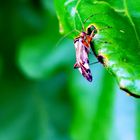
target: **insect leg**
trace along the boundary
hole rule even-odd
[[[88,65],[91,65],[96,64],[100,62],[98,60],[97,62],[93,62]]]

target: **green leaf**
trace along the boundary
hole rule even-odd
[[[140,19],[140,1],[128,1],[124,0],[123,2],[106,1],[83,0],[73,1],[59,0],[55,0],[56,10],[57,8],[57,13],[60,24],[61,32],[67,34],[71,32],[70,36],[74,38],[80,33],[83,25],[85,29],[92,23],[97,29],[97,33],[93,39],[94,46],[93,50],[97,58],[102,55],[105,68],[113,75],[114,75],[121,89],[127,92],[131,95],[136,97],[140,97],[140,73],[139,75],[140,67],[140,60],[139,62],[140,54],[140,38],[139,40],[140,32],[140,28],[139,26],[140,22],[139,17]],[[84,21],[88,18],[88,19],[84,25]],[[71,31],[76,30],[73,32]],[[79,32],[75,31],[78,30]]]

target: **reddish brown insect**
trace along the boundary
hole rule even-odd
[[[88,27],[86,31],[87,32],[81,32],[79,36],[80,37],[75,38],[74,40],[74,44],[76,51],[76,62],[74,66],[74,68],[78,68],[80,72],[87,80],[91,82],[92,80],[92,76],[91,71],[89,66],[89,62],[88,55],[90,52],[91,46],[91,42],[94,36],[97,31],[95,27],[92,25]]]

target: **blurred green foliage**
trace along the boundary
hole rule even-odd
[[[58,23],[54,6],[53,1],[49,0],[35,1],[31,0],[0,1],[0,35],[1,39],[0,46],[0,113],[0,140],[110,140],[140,140],[140,132],[139,105],[139,101],[126,95],[116,87],[114,80],[103,68],[100,64],[91,66],[94,79],[93,83],[89,83],[80,75],[78,71],[73,70],[73,65],[75,61],[75,51],[73,45],[73,41],[65,38],[57,45],[57,43],[60,38]],[[91,61],[95,60],[91,56]]]

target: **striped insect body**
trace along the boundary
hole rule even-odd
[[[74,44],[76,52],[76,63],[74,65],[75,70],[77,68],[78,68],[81,74],[90,82],[92,81],[92,75],[89,65],[88,53],[89,55],[90,51],[91,46],[90,45],[93,37],[94,37],[96,29],[92,24],[90,27],[89,26],[86,32],[81,32],[79,36],[80,37],[75,38],[74,40]],[[91,31],[91,27],[93,28],[94,27],[93,31],[92,29]]]

